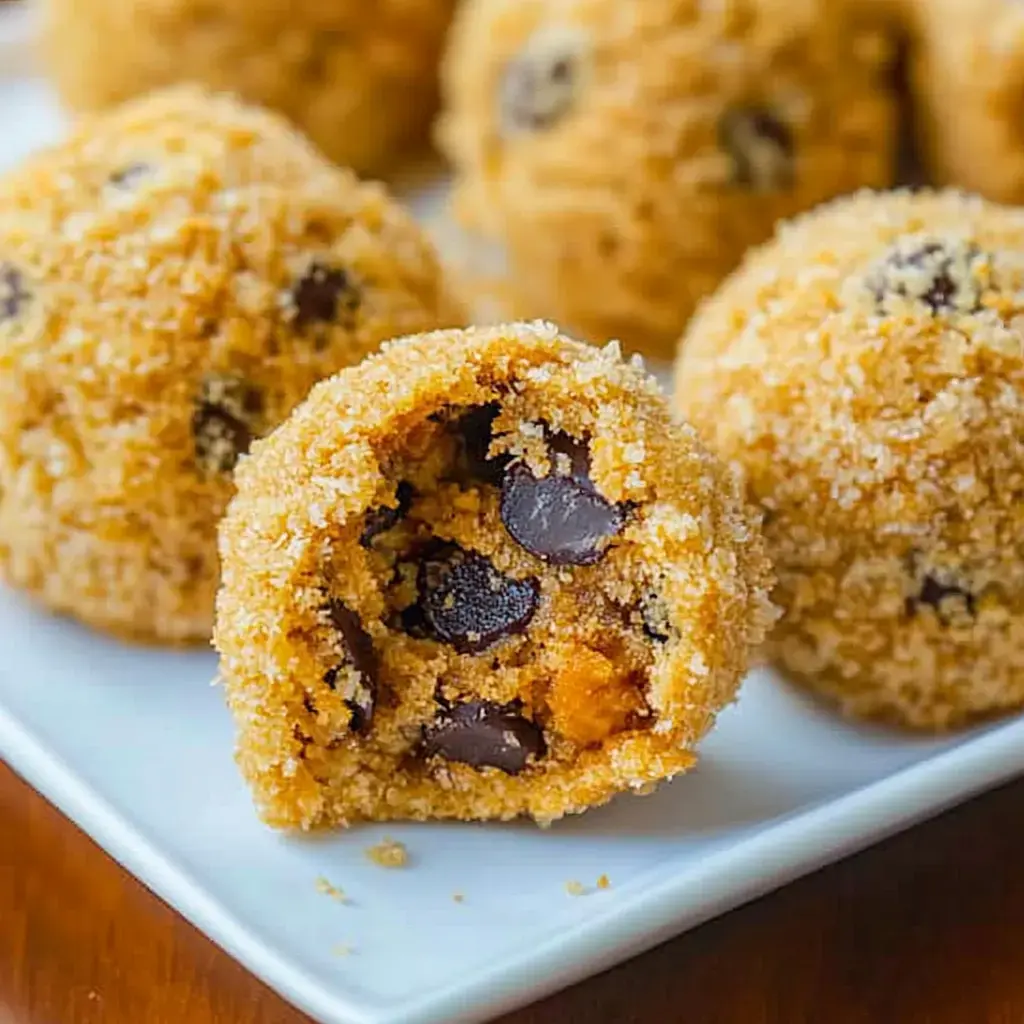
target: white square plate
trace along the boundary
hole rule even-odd
[[[477,1021],[538,998],[1024,770],[1024,718],[939,740],[915,739],[841,722],[764,672],[750,679],[740,704],[724,713],[695,772],[645,799],[628,798],[543,832],[529,825],[433,825],[372,827],[311,839],[278,837],[258,824],[231,759],[232,728],[220,694],[210,686],[216,661],[209,653],[168,653],[122,646],[28,606],[16,595],[0,589],[0,755],[152,889],[283,995],[324,1022],[378,1024]],[[60,133],[60,118],[49,95],[29,74],[24,21],[0,15],[0,166]],[[405,842],[413,858],[405,870],[382,870],[363,854],[386,834]],[[316,890],[319,876],[344,889],[352,902],[343,905]],[[568,895],[570,880],[584,884],[585,895]],[[601,874],[612,880],[610,889],[594,888]]]

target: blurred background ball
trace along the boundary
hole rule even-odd
[[[858,187],[891,184],[895,127],[895,91],[889,75],[893,54],[887,36],[874,26],[878,11],[837,0],[740,0],[728,3],[699,3],[695,0],[466,0],[457,16],[443,77],[445,105],[438,137],[455,166],[457,215],[471,230],[501,243],[513,282],[514,313],[555,318],[598,341],[610,336],[667,358],[696,304],[735,266],[747,247],[768,237],[776,220]]]
[[[437,102],[437,68],[443,41],[457,0],[46,0],[42,46],[48,70],[65,103],[75,111],[97,110],[160,86],[190,80],[278,110],[305,131],[334,160],[362,172],[384,173],[401,152],[425,140]]]

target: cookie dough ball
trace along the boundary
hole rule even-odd
[[[753,254],[692,322],[677,369],[677,404],[721,455],[742,468],[751,494],[765,509],[766,533],[779,578],[776,600],[786,612],[770,643],[770,654],[795,678],[833,699],[849,714],[878,717],[935,730],[1024,704],[1024,275],[1024,213],[953,193],[864,194],[832,204],[781,229],[773,242]]]
[[[65,102],[75,110],[93,112],[155,88],[190,80],[281,111],[309,135],[334,160],[362,172],[383,173],[405,149],[424,141],[437,104],[437,76],[440,52],[456,0],[225,0],[47,0],[44,11],[44,49],[48,70]]]
[[[501,818],[527,814],[543,822],[605,802],[619,791],[642,791],[693,766],[695,746],[736,691],[749,655],[770,622],[769,571],[756,518],[737,496],[736,483],[685,427],[675,423],[654,381],[610,347],[601,351],[560,336],[552,325],[524,324],[406,338],[324,384],[239,468],[239,491],[220,532],[224,571],[216,635],[221,671],[240,732],[239,757],[261,813],[271,825],[304,828],[368,819]]]
[[[460,10],[446,62],[440,140],[456,166],[456,212],[471,229],[502,244],[520,312],[558,317],[598,341],[613,336],[667,359],[697,300],[714,288],[751,244],[767,238],[776,219],[858,186],[890,184],[894,101],[885,78],[889,55],[883,35],[860,24],[840,0],[742,0],[733,4],[672,0],[468,0]]]
[[[420,231],[379,187],[365,185],[329,164],[275,116],[183,88],[85,122],[65,144],[36,156],[0,181],[0,575],[52,607],[119,634],[176,642],[209,638],[218,571],[214,528],[232,492],[232,467],[251,441],[283,420],[317,380],[358,359],[393,335],[452,322],[437,260]]]
[[[928,0],[918,5],[918,41],[913,76],[924,158],[934,180],[973,190],[995,200],[1012,203],[1024,202],[1024,5],[1003,0]]]

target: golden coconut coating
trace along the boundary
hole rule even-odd
[[[747,247],[768,237],[776,220],[858,186],[891,184],[894,100],[887,75],[892,55],[885,36],[845,0],[744,0],[715,4],[690,0],[467,0],[456,19],[444,72],[445,105],[438,137],[456,167],[455,211],[471,229],[503,246],[519,312],[562,319],[595,340],[614,338],[667,359],[696,304],[737,264]]]
[[[833,699],[849,714],[880,717],[923,728],[940,729],[1024,704],[1024,345],[1024,213],[956,193],[900,192],[845,198],[780,228],[775,240],[753,253],[693,320],[677,365],[676,402],[715,451],[742,470],[751,496],[765,509],[765,531],[779,579],[775,597],[785,614],[769,643],[770,655],[793,677]]]
[[[239,760],[261,814],[272,826],[305,828],[363,820],[532,817],[543,823],[605,802],[620,791],[642,792],[693,765],[694,747],[736,692],[750,653],[771,622],[770,575],[756,518],[739,498],[735,482],[686,427],[675,422],[656,385],[637,365],[623,363],[615,346],[595,350],[540,322],[404,338],[318,387],[277,432],[257,444],[238,472],[239,489],[220,531],[224,571],[216,634],[222,675],[239,730]]]
[[[47,67],[65,102],[78,112],[102,109],[156,88],[189,80],[232,93],[285,114],[337,162],[363,172],[383,173],[408,147],[424,141],[437,104],[439,55],[457,0],[239,0],[48,0],[44,7],[44,51]]]
[[[233,490],[231,468],[250,442],[285,418],[316,381],[363,357],[385,338],[458,320],[445,296],[439,264],[420,230],[382,190],[333,167],[274,115],[181,87],[83,122],[66,143],[35,156],[0,180],[0,575],[55,609],[121,634],[156,640],[189,641],[209,638],[218,572],[215,527]]]

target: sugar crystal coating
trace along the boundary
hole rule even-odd
[[[774,596],[784,611],[767,651],[791,677],[827,695],[851,715],[878,717],[921,728],[942,729],[1024,704],[1024,532],[1019,498],[1024,482],[1024,213],[960,194],[925,191],[865,194],[835,202],[780,228],[774,240],[751,255],[694,320],[681,347],[676,376],[676,403],[714,450],[737,467],[765,512],[765,532],[780,580]]]

